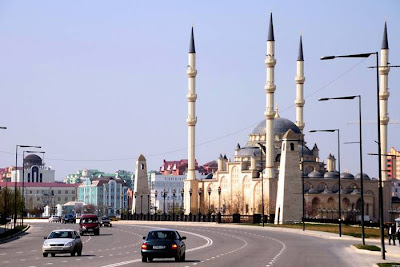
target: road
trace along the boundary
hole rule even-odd
[[[65,224],[41,222],[33,222],[27,234],[16,240],[8,243],[0,244],[0,266],[19,266],[23,267],[56,266],[104,266],[108,267],[133,265],[152,266],[260,266],[270,267],[275,266],[322,266],[326,267],[349,266],[372,266],[373,260],[369,256],[356,254],[348,247],[355,242],[343,240],[333,240],[287,232],[274,228],[268,228],[210,224],[206,223],[166,223],[160,222],[144,223],[126,222],[114,223],[112,228],[101,228],[100,236],[82,236],[83,250],[82,256],[71,257],[68,254],[45,258],[42,256],[41,247],[45,237],[51,230],[65,228],[78,230],[78,224]],[[186,262],[176,262],[172,259],[156,259],[151,263],[141,263],[140,245],[148,230],[153,228],[175,228],[188,239],[184,241],[187,245]]]

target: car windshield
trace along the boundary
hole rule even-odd
[[[48,239],[59,238],[72,238],[73,234],[71,231],[55,231],[53,232],[49,235]]]
[[[152,231],[151,233],[150,231],[147,237],[147,240],[161,239],[168,240],[174,240],[178,239],[177,236],[174,231]]]
[[[84,223],[98,223],[98,222],[97,218],[83,218],[82,221]]]
[[[102,220],[108,220],[108,217],[102,217]]]

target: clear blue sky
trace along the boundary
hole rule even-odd
[[[190,29],[194,23],[198,64],[197,89],[197,143],[207,143],[197,147],[196,153],[199,164],[216,159],[221,152],[231,158],[238,141],[243,145],[256,124],[264,119],[265,101],[265,57],[269,12],[273,10],[276,45],[276,85],[275,102],[279,105],[281,117],[295,121],[295,78],[299,35],[302,31],[305,62],[305,117],[306,129],[341,128],[342,142],[358,140],[358,126],[347,123],[358,120],[358,106],[356,101],[320,103],[317,98],[359,94],[363,96],[363,120],[376,121],[376,71],[365,68],[376,63],[373,58],[362,61],[354,58],[320,62],[319,57],[327,55],[380,51],[385,17],[387,21],[391,64],[400,66],[400,1],[136,1],[0,1],[0,89],[2,101],[0,108],[0,125],[9,129],[0,131],[0,166],[4,167],[15,164],[15,144],[41,145],[46,153],[45,162],[56,170],[56,179],[61,180],[68,174],[83,168],[95,168],[110,172],[120,169],[134,170],[136,158],[143,152],[148,162],[148,169],[158,169],[164,159],[175,160],[187,157],[187,99],[187,82],[186,71]],[[363,125],[365,172],[372,176],[377,176],[377,159],[366,154],[378,152],[375,143],[377,132],[376,123]],[[391,70],[389,78],[390,95],[389,112],[391,120],[399,122],[400,68]],[[335,134],[306,134],[309,147],[318,142],[321,159],[337,151]],[[354,174],[359,172],[358,145],[341,145],[342,170],[347,169]],[[400,149],[400,124],[390,124],[389,129],[389,145]]]

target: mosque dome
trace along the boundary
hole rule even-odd
[[[365,173],[363,173],[363,180],[370,180],[370,177]],[[361,176],[359,172],[358,174],[355,175],[355,179],[360,179]]]
[[[339,173],[335,171],[329,171],[331,172],[327,172],[324,174],[324,178],[337,179],[339,178]]]
[[[85,168],[82,172],[82,176],[85,177],[89,176],[88,175],[88,170],[86,169]]]
[[[351,175],[353,174],[346,172],[342,172],[340,177],[342,178],[340,179],[354,179],[354,175]]]
[[[314,171],[308,174],[309,179],[310,178],[323,178],[323,176],[320,172],[316,171]]]
[[[37,156],[39,155],[33,154],[31,154],[27,156],[24,159],[24,165],[30,165],[28,166],[37,165],[39,166],[42,165],[42,161],[41,157]]]
[[[251,147],[242,147],[237,153],[238,156],[253,156],[254,154],[259,157],[261,152],[259,148]]]
[[[286,133],[289,129],[293,130],[294,133],[299,134],[301,133],[300,129],[291,121],[287,119],[279,117],[278,118],[274,118],[274,133],[277,134],[282,134]],[[266,124],[265,120],[262,120],[256,127],[253,131],[252,134],[265,134],[266,132]]]

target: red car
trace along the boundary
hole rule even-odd
[[[80,235],[84,235],[86,233],[92,233],[95,235],[99,235],[100,233],[100,224],[97,215],[93,214],[83,214],[80,218],[79,229]]]

